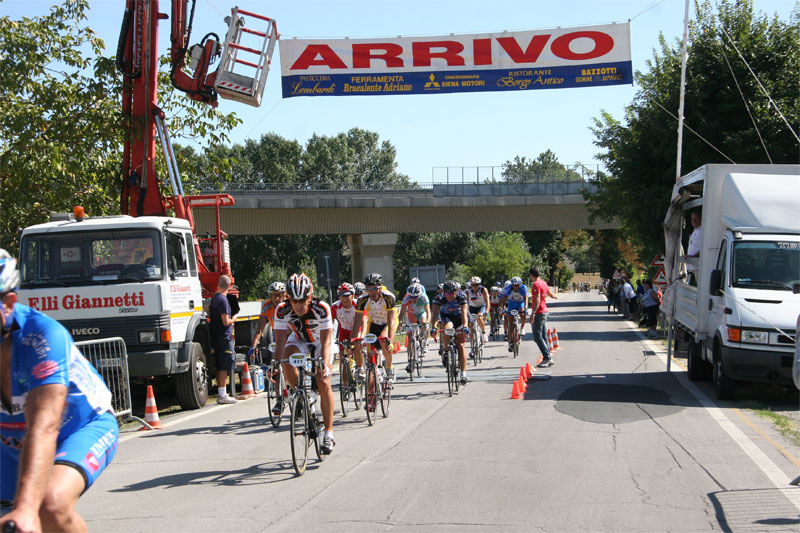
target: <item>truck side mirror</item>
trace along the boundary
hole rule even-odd
[[[722,270],[716,269],[711,272],[710,278],[710,282],[709,287],[710,295],[715,296],[721,296],[722,274]]]

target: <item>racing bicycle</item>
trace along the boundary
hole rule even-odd
[[[484,344],[483,339],[483,335],[477,328],[477,314],[470,313],[469,318],[470,340],[470,356],[474,361],[475,366],[482,362],[483,348]]]
[[[519,310],[513,309],[508,312],[511,318],[510,330],[508,334],[509,341],[511,344],[514,357],[515,358],[519,355],[520,339],[521,319]]]
[[[340,346],[339,355],[339,392],[342,411],[342,416],[347,417],[351,409],[359,410],[364,389],[364,384],[356,379],[355,372],[355,361],[352,352],[353,348],[350,340],[344,340],[336,343]]]
[[[283,369],[281,362],[272,357],[269,365],[264,365],[263,369],[265,374],[265,384],[267,395],[267,405],[270,421],[274,427],[278,427],[280,424],[289,399],[289,390],[285,378]],[[273,355],[275,351],[275,343],[269,344],[269,350]],[[278,412],[274,414],[273,410],[277,407]]]
[[[388,417],[391,398],[392,383],[388,379],[387,373],[380,361],[380,340],[386,338],[367,333],[362,339],[355,339],[370,345],[367,349],[364,403],[367,416],[368,425],[373,426],[377,419],[377,409],[379,404],[383,418]]]
[[[440,340],[443,333],[447,335],[449,339],[446,345],[442,343],[442,348],[443,360],[447,377],[448,391],[449,397],[458,393],[460,385],[459,368],[458,356],[455,337],[456,333],[455,328],[448,327],[443,330],[439,330]]]
[[[492,340],[497,340],[499,336],[501,314],[500,307],[496,306],[491,309],[490,334]]]
[[[290,417],[290,430],[291,450],[294,469],[298,476],[302,476],[306,469],[308,458],[308,452],[312,442],[319,462],[325,461],[326,456],[321,451],[324,426],[319,408],[320,399],[318,393],[316,378],[316,364],[323,365],[322,358],[313,356],[314,349],[311,345],[311,354],[301,353],[296,353],[289,356],[288,362],[298,370],[298,382],[289,399]]]
[[[423,340],[420,331],[420,324],[414,323],[406,326],[410,333],[407,337],[408,339],[407,353],[408,357],[408,363],[406,370],[409,374],[410,380],[413,381],[415,372],[417,377],[421,377],[421,371],[423,360],[422,350],[423,346]]]

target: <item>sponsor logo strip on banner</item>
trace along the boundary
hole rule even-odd
[[[282,39],[280,46],[283,97],[339,95],[426,94],[462,92],[523,90],[632,84],[632,70],[629,23],[585,27],[433,37],[370,39]]]

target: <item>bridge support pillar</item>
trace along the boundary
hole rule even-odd
[[[394,290],[393,256],[398,234],[394,233],[383,233],[379,234],[347,234],[347,240],[351,255],[353,281],[363,281],[365,274],[376,272],[382,274],[384,279],[384,285],[390,290]]]

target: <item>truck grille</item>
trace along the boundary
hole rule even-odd
[[[71,320],[60,321],[67,329],[76,341],[84,341],[110,337],[122,337],[129,351],[139,346],[143,347],[152,348],[161,343],[160,339],[161,331],[169,328],[169,314],[158,315],[114,317],[115,318]],[[157,343],[140,344],[138,336],[140,331],[155,331]]]

